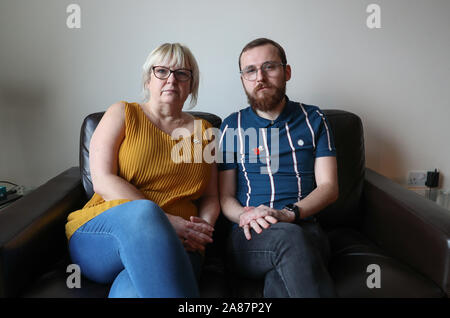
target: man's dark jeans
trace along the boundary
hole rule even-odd
[[[253,230],[251,230],[252,239],[248,241],[245,237],[243,229],[235,225],[231,231],[228,239],[227,250],[232,270],[236,275],[254,279],[265,279],[264,288],[264,297],[306,297],[311,298],[336,296],[332,280],[327,270],[327,265],[329,257],[329,245],[327,237],[317,222],[313,220],[300,225],[281,222],[271,225],[269,229],[263,229],[262,233],[258,234]]]

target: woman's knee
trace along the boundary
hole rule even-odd
[[[163,210],[155,203],[149,200],[137,200],[132,202],[132,204],[128,207],[126,215],[123,214],[124,222],[129,225],[129,228],[136,228],[143,227],[147,228],[148,226],[157,225],[161,223],[165,223],[168,221]]]
[[[149,200],[134,200],[136,201],[132,201],[134,211],[144,213],[152,213],[149,215],[153,215],[164,214],[164,213],[160,207],[154,202]]]
[[[164,211],[154,202],[147,200],[138,200],[131,206],[130,206],[124,221],[124,223],[121,227],[121,231],[125,231],[129,235],[131,232],[135,238],[140,240],[153,239],[178,240],[174,229]]]

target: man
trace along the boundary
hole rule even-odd
[[[239,275],[256,279],[265,278],[264,297],[335,297],[332,281],[326,269],[328,242],[314,215],[338,198],[337,169],[333,138],[326,119],[318,107],[290,101],[285,94],[287,81],[291,79],[291,67],[287,64],[285,52],[279,44],[269,39],[261,38],[248,43],[242,51],[239,60],[241,79],[250,106],[228,116],[222,123],[220,145],[224,160],[219,166],[220,172],[219,179],[221,207],[225,216],[234,223],[228,242],[228,253],[232,267]]]

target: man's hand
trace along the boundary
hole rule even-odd
[[[279,221],[271,215],[272,211],[266,211],[253,207],[244,207],[244,211],[239,217],[239,226],[243,228],[246,239],[251,240],[250,227],[253,228],[259,235],[262,231],[261,226],[265,229],[270,227],[269,221],[272,225]]]
[[[271,224],[275,224],[278,222],[292,222],[296,219],[294,213],[286,210],[278,210],[268,207],[264,205],[261,205],[257,207],[244,207],[244,212],[240,215],[240,219],[239,226],[243,228],[246,239],[249,240],[251,239],[250,228],[253,228],[256,233],[260,234],[264,229],[268,229]]]

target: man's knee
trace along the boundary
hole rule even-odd
[[[273,237],[274,235],[274,239],[276,239],[284,241],[295,241],[300,239],[304,239],[305,233],[301,227],[292,223],[280,222],[271,226],[272,232]]]
[[[296,224],[290,223],[281,222],[271,226],[271,231],[270,239],[275,245],[278,250],[289,250],[290,252],[294,252],[299,251],[303,253],[308,252],[311,248],[312,243],[306,231]]]

